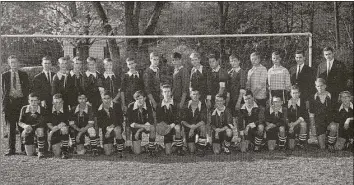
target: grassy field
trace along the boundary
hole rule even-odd
[[[353,184],[353,157],[352,153],[344,151],[333,153],[318,150],[314,147],[310,147],[306,152],[300,151],[295,151],[290,155],[284,152],[277,151],[273,152],[262,151],[261,153],[245,153],[235,152],[230,155],[215,155],[210,152],[204,157],[197,157],[192,155],[180,156],[173,155],[167,156],[161,153],[156,157],[150,157],[146,154],[136,156],[127,153],[122,160],[116,156],[105,156],[91,157],[90,155],[78,156],[74,156],[67,160],[52,158],[48,158],[39,160],[35,157],[31,157],[20,155],[11,156],[11,157],[0,156],[1,163],[0,168],[0,184],[96,184],[214,184],[339,184]],[[5,152],[5,147],[8,139],[2,139],[1,148],[1,155]]]

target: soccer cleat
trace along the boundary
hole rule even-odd
[[[177,155],[180,156],[184,156],[185,155],[183,150],[182,147],[178,149],[177,150]]]
[[[4,156],[8,156],[15,155],[15,152],[8,152],[4,154]]]
[[[38,159],[41,159],[45,157],[43,153],[42,152],[38,152]]]
[[[224,147],[224,150],[225,154],[230,155],[231,153],[231,152],[228,147]]]
[[[97,149],[94,149],[92,150],[92,154],[95,158],[95,156],[99,156],[99,153]]]
[[[256,146],[255,144],[254,149],[255,152],[259,152],[260,150],[260,148],[257,144]]]
[[[67,152],[63,152],[62,155],[62,157],[60,158],[64,159],[68,159],[69,157],[68,158],[68,153]]]
[[[336,152],[335,151],[335,149],[333,145],[328,145],[328,151],[332,153]]]
[[[118,152],[118,154],[119,158],[123,158],[123,152]]]

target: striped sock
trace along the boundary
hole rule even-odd
[[[183,142],[182,138],[175,138],[174,142],[176,143],[176,147],[181,148],[183,147]]]
[[[330,145],[334,145],[336,141],[336,136],[332,136],[328,135],[328,144]]]
[[[304,144],[305,143],[307,138],[307,134],[306,133],[304,134],[299,134],[298,138],[299,136],[299,142],[300,144]]]
[[[72,146],[75,147],[76,145],[76,137],[72,137],[70,138],[72,142]]]
[[[155,139],[149,138],[149,141],[148,146],[150,151],[154,150],[155,148]]]
[[[44,152],[44,141],[45,143],[44,139],[45,141],[44,137],[38,137],[37,141],[38,145],[38,151],[42,153]]]
[[[117,149],[118,152],[122,152],[124,148],[124,141],[125,143],[124,139],[116,139]]]
[[[256,146],[260,146],[262,144],[263,138],[264,137],[255,137],[255,140],[254,141]]]
[[[97,151],[97,142],[96,138],[90,138],[90,144],[92,148],[93,151]]]
[[[198,145],[205,147],[207,144],[207,139],[204,137],[199,137],[198,139],[198,143],[197,141]]]
[[[278,134],[279,143],[279,147],[284,147],[286,142],[286,137],[287,136],[283,137],[279,135]]]

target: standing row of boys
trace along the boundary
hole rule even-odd
[[[319,64],[316,81],[312,68],[304,64],[305,58],[303,51],[296,51],[295,58],[297,65],[288,70],[281,65],[282,55],[277,51],[272,53],[273,66],[268,70],[260,64],[261,56],[256,51],[249,56],[253,66],[248,72],[240,67],[240,59],[235,55],[230,55],[229,60],[232,68],[228,71],[220,67],[220,61],[216,55],[208,56],[210,69],[201,64],[201,55],[193,52],[190,56],[193,67],[190,71],[182,65],[181,54],[175,52],[172,56],[174,71],[171,84],[161,84],[161,73],[159,67],[159,56],[155,53],[150,54],[151,65],[142,74],[138,72],[133,58],[127,58],[126,62],[129,70],[122,78],[113,73],[113,63],[111,59],[104,59],[104,73],[100,74],[96,69],[96,60],[91,57],[87,58],[87,72],[81,73],[83,62],[77,57],[73,59],[73,70],[67,71],[69,59],[63,57],[58,59],[59,69],[58,73],[51,72],[52,61],[45,56],[42,60],[43,71],[34,77],[33,92],[29,94],[28,75],[18,69],[18,60],[16,56],[10,56],[7,61],[12,69],[2,75],[3,96],[3,103],[6,121],[9,126],[9,150],[6,156],[15,154],[15,137],[17,120],[22,139],[21,150],[29,155],[34,155],[34,142],[38,144],[38,157],[43,158],[47,142],[54,155],[69,158],[69,139],[78,154],[85,154],[84,142],[87,135],[90,139],[90,144],[94,155],[98,155],[98,146],[102,142],[105,154],[111,155],[114,142],[121,158],[124,147],[123,130],[126,131],[127,139],[131,138],[133,153],[140,154],[142,133],[149,133],[148,153],[154,156],[156,149],[156,132],[164,136],[165,150],[167,154],[172,154],[172,145],[174,141],[178,155],[184,155],[183,144],[187,146],[189,152],[204,156],[207,143],[211,139],[214,153],[224,152],[230,154],[230,146],[235,128],[237,128],[241,141],[241,151],[245,152],[250,148],[258,152],[266,143],[269,150],[289,148],[293,150],[297,144],[302,149],[307,142],[310,123],[315,125],[320,149],[327,148],[331,151],[344,149],[347,144],[353,144],[354,132],[352,95],[349,91],[345,91],[347,78],[344,74],[345,66],[335,59],[333,48],[327,47],[323,51],[326,62]],[[29,104],[22,107],[27,96]],[[102,130],[102,138],[99,137],[99,130]],[[340,102],[337,107],[338,96]]]

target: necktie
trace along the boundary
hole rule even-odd
[[[50,73],[48,72],[46,72],[46,76],[49,83],[51,83],[50,77]]]
[[[16,76],[16,72],[11,73],[13,74],[13,88],[16,89],[16,85],[17,81]]]
[[[327,77],[331,69],[331,62],[328,62],[327,67]]]

